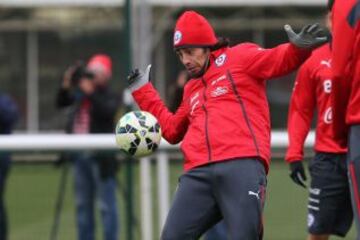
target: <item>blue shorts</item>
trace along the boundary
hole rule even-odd
[[[347,175],[347,171],[346,154],[317,153],[314,158],[309,164],[309,168],[311,176],[311,186],[309,191],[308,208],[308,232],[315,235],[337,235],[343,237],[347,234],[351,226],[353,218],[349,185]]]
[[[357,240],[360,240],[360,125],[352,125],[350,128],[349,138],[348,145],[348,174],[350,185],[352,204],[354,212],[356,228],[357,228]]]

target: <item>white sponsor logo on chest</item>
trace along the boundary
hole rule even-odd
[[[216,66],[218,67],[222,66],[225,62],[227,57],[225,53],[223,54],[221,54],[215,61]]]
[[[195,109],[199,104],[200,103],[198,99],[199,95],[199,92],[196,92],[190,99],[191,110],[190,114],[192,115]]]
[[[190,102],[191,105],[199,96],[199,92],[197,92],[191,97]]]
[[[214,85],[219,82],[226,79],[226,75],[223,75],[221,76],[215,80],[214,79],[211,83],[211,85]]]
[[[214,90],[211,92],[211,96],[214,97],[218,97],[223,95],[227,93],[228,93],[228,88],[225,86],[220,86],[218,87]]]
[[[212,81],[211,84],[213,86],[219,82],[225,80],[226,78],[225,74],[224,76],[223,74],[222,76]]]

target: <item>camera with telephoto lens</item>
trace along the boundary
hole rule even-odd
[[[82,78],[86,78],[93,81],[94,75],[92,72],[88,71],[85,65],[82,61],[78,61],[75,65],[75,69],[71,77],[71,85],[75,87],[78,86],[79,83]]]

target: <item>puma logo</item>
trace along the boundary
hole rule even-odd
[[[327,61],[326,60],[322,60],[321,63],[321,65],[324,65],[328,67],[329,68],[331,68],[331,60]]]
[[[257,199],[260,200],[260,196],[259,195],[260,191],[256,192],[258,193],[252,191],[248,191],[248,195],[251,195],[256,196]]]

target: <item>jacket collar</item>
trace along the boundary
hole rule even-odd
[[[210,58],[210,62],[213,63],[219,56],[225,52],[226,52],[226,50],[230,47],[225,47],[221,48],[217,50],[211,52]]]

